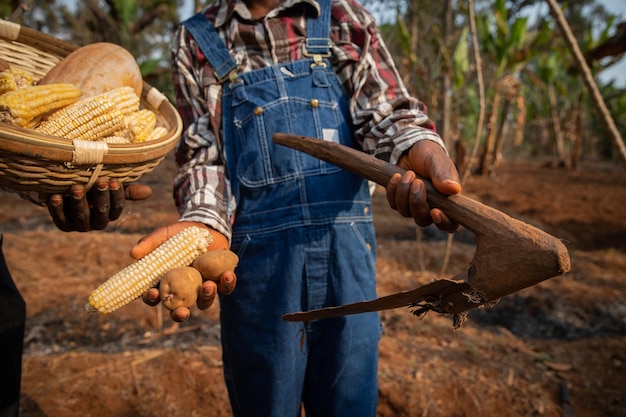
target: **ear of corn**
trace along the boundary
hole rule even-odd
[[[122,87],[118,87],[103,94],[113,101],[117,109],[121,111],[125,115],[138,111],[140,106],[140,99],[133,88],[128,86],[124,86]]]
[[[20,126],[25,126],[32,120],[44,114],[61,108],[69,105],[77,101],[81,94],[80,90],[75,86],[71,84],[51,84],[47,85],[29,86],[13,91],[10,91],[0,95],[0,121],[7,122]]]
[[[0,94],[15,90],[29,86],[32,86],[33,82],[32,76],[20,69],[16,68],[9,68],[0,72]]]
[[[116,133],[114,134],[100,139],[100,140],[109,144],[128,144],[132,142],[129,138],[123,135],[119,135]]]
[[[127,126],[133,134],[133,142],[138,143],[146,141],[147,137],[155,128],[157,120],[156,114],[148,109],[143,109],[130,113],[126,117]]]
[[[139,98],[131,87],[120,87],[105,93],[85,98],[69,106],[63,108],[51,114],[34,129],[38,132],[70,139],[97,140],[113,135],[122,136],[117,133],[126,130],[125,115],[135,113],[139,108]]]
[[[212,238],[208,230],[198,227],[192,226],[181,231],[169,239],[145,257],[121,270],[95,289],[89,297],[89,302],[85,307],[86,311],[108,314],[120,308],[141,296],[144,292],[158,284],[162,276],[168,271],[176,267],[190,265],[196,258],[207,250],[207,246],[212,242]]]
[[[168,132],[168,129],[162,126],[156,126],[148,135],[148,136],[145,141],[149,141],[161,138],[162,137]]]
[[[41,133],[72,139],[95,140],[99,138],[107,136],[118,130],[123,128],[124,120],[123,113],[115,108],[115,103],[104,94],[83,99],[59,110],[53,113],[44,120],[35,130]]]

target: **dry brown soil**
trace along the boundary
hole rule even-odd
[[[626,195],[626,171],[614,165],[585,162],[577,172],[569,172],[535,161],[505,161],[496,178],[470,178],[465,193],[514,217],[526,221],[564,239],[572,258],[572,272],[504,298],[493,307],[473,311],[460,329],[453,330],[451,319],[431,313],[420,319],[404,308],[382,312],[385,330],[381,343],[379,416],[472,416],[626,416]],[[170,157],[143,181],[154,186],[154,196],[148,201],[136,202],[106,231],[81,234],[60,232],[53,227],[45,210],[5,193],[0,204],[0,222],[10,269],[27,302],[28,312],[23,369],[22,417],[165,417],[230,416],[223,380],[217,307],[202,313],[194,310],[192,319],[178,327],[172,326],[168,316],[137,301],[110,315],[87,314],[83,309],[88,294],[95,286],[130,262],[128,251],[133,243],[154,227],[177,219],[168,188],[173,166]],[[450,276],[468,267],[474,251],[473,235],[463,229],[455,237],[446,270],[440,275],[446,244],[445,236],[430,228],[419,230],[387,207],[380,189],[375,196],[375,217],[378,233],[379,291],[380,295],[413,288],[440,276]]]

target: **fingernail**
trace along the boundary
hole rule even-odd
[[[408,184],[408,183],[412,181],[413,178],[412,177],[411,173],[408,171],[404,173],[402,177],[402,183]]]
[[[97,189],[100,191],[107,191],[109,187],[108,182],[101,182],[97,184]]]
[[[205,300],[210,300],[214,295],[214,289],[212,288],[205,290],[204,296]]]
[[[73,190],[72,192],[72,196],[77,199],[79,199],[83,197],[84,195],[84,190]]]
[[[414,181],[411,183],[411,187],[410,189],[411,193],[416,194],[420,193],[422,189],[422,183],[419,181]]]
[[[232,275],[228,274],[224,276],[224,279],[223,279],[226,284],[229,284],[233,282],[233,278]]]
[[[393,184],[397,184],[399,183],[401,179],[401,175],[399,174],[394,174],[390,180],[390,183]]]
[[[54,196],[50,198],[50,203],[54,206],[59,206],[61,205],[63,200],[62,199],[60,196]]]
[[[112,180],[111,182],[110,180],[109,186],[112,191],[116,191],[120,189],[120,183],[117,181]]]

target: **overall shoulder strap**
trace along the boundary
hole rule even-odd
[[[219,36],[212,23],[201,13],[197,13],[182,23],[196,41],[204,55],[215,70],[221,82],[233,76],[236,76],[237,64],[231,55],[222,39]]]
[[[320,5],[320,15],[316,18],[307,18],[307,35],[304,54],[307,56],[320,57],[326,57],[330,56],[330,48],[331,42],[329,34],[330,30],[330,25],[332,5],[332,0],[318,0],[318,4]]]

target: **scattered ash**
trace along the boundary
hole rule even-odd
[[[54,308],[27,318],[24,342],[24,354],[31,355],[62,354],[72,351],[81,351],[107,353],[116,353],[151,348],[164,348],[175,347],[181,349],[197,346],[220,345],[220,323],[207,318],[191,316],[189,320],[179,325],[171,321],[168,315],[164,313],[163,321],[166,327],[159,331],[147,324],[132,318],[112,315],[88,314],[84,312],[70,312],[58,308]]]
[[[471,321],[482,326],[501,326],[506,328],[518,337],[569,340],[601,336],[626,336],[626,300],[615,300],[611,302],[599,302],[586,306],[568,303],[558,298],[547,297],[525,296],[515,294],[504,298],[492,307],[471,311],[469,315]]]

